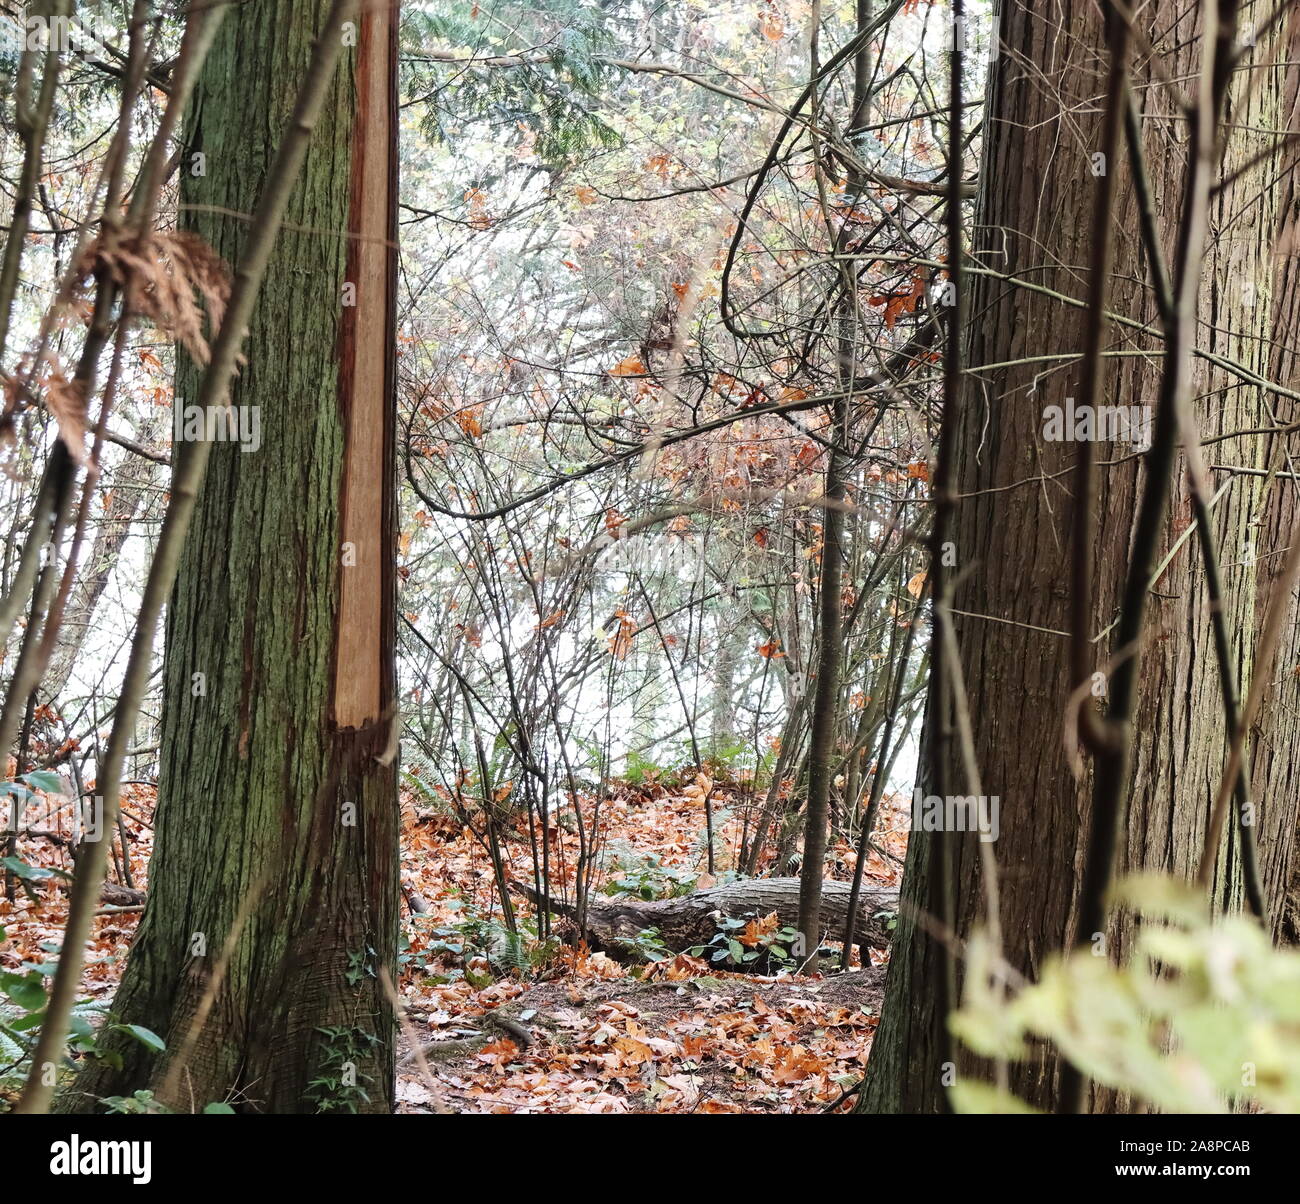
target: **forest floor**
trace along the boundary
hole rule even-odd
[[[688,953],[636,964],[538,937],[532,905],[513,900],[522,940],[508,937],[478,811],[460,810],[444,787],[427,787],[414,777],[402,789],[403,943],[399,989],[406,1011],[398,1055],[399,1112],[802,1112],[849,1106],[844,1095],[861,1077],[880,1011],[885,967],[869,966],[834,975],[730,973]],[[617,786],[596,809],[597,892],[659,897],[710,885],[729,870],[739,844],[746,796],[740,786],[695,775]],[[47,963],[61,936],[68,902],[60,872],[69,869],[65,844],[45,836],[18,841],[20,860],[54,874],[0,902],[0,970]],[[87,998],[108,1009],[140,914],[127,909],[96,917],[85,981]],[[865,878],[880,885],[897,885],[906,839],[906,800],[886,800],[875,840],[891,857],[870,856]],[[144,887],[151,844],[153,788],[132,784],[124,794],[132,886]],[[525,818],[504,806],[500,831],[511,878],[531,882],[533,849]],[[552,893],[561,897],[572,881],[579,845],[572,817],[560,816],[551,838]],[[716,879],[705,872],[705,796],[714,810]],[[69,818],[52,798],[34,828],[67,833]],[[827,876],[851,877],[854,852],[843,843],[833,849]],[[20,1085],[0,1068],[0,1098]],[[119,860],[112,882],[124,879]]]
[[[860,1079],[879,1013],[886,970],[880,966],[822,978],[701,973],[698,967],[677,967],[677,979],[585,978],[575,975],[535,985],[503,984],[464,1001],[455,1019],[442,1012],[419,1018],[431,1032],[444,1025],[458,1026],[481,1012],[507,1012],[513,1032],[498,1020],[487,1025],[495,1031],[489,1042],[446,1040],[429,1045],[423,1069],[403,1057],[398,1086],[399,1110],[507,1113],[639,1112],[778,1113],[833,1108]]]

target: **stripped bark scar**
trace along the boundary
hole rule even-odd
[[[354,304],[342,308],[340,359],[340,403],[344,411],[346,443],[342,476],[341,545],[351,551],[340,570],[340,605],[333,699],[334,721],[342,728],[357,728],[381,719],[387,702],[383,657],[385,592],[391,557],[384,535],[391,498],[383,470],[386,439],[391,438],[392,361],[389,334],[394,305],[391,232],[395,150],[389,135],[389,95],[394,67],[391,51],[392,14],[386,6],[368,10],[361,23],[354,76],[357,99],[357,115],[351,175],[350,233],[346,282],[354,286]]]

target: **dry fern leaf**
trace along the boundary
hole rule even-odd
[[[50,370],[43,380],[45,404],[50,413],[55,417],[61,437],[77,464],[86,464],[85,436],[87,416],[87,404],[83,382],[68,379],[52,360],[48,360]]]
[[[102,235],[88,246],[81,261],[82,278],[101,272],[121,288],[126,311],[147,317],[178,340],[198,364],[207,364],[211,352],[204,330],[204,311],[197,302],[202,298],[210,330],[215,331],[222,321],[231,286],[229,269],[219,255],[195,233],[150,231],[137,236]]]

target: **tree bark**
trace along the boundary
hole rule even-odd
[[[117,1017],[160,1034],[168,1050],[156,1059],[136,1042],[117,1043],[122,1069],[93,1063],[78,1081],[79,1102],[150,1086],[168,1106],[189,1112],[221,1099],[247,1112],[390,1111],[393,1085],[393,1018],[379,975],[394,972],[398,907],[394,646],[395,403],[393,365],[396,208],[396,17],[391,5],[359,7],[353,35],[318,125],[255,311],[233,406],[260,406],[261,448],[251,453],[232,441],[215,446],[168,615],[160,787],[147,907],[113,1008]],[[204,70],[188,125],[183,196],[195,229],[232,263],[246,234],[235,216],[251,211],[327,9],[325,0],[240,5],[227,19]],[[178,402],[197,393],[197,372],[178,373]],[[206,159],[206,176],[191,175],[196,152]]]
[[[835,419],[831,428],[835,444],[830,453],[826,479],[826,507],[823,517],[822,561],[819,588],[817,664],[811,722],[807,796],[798,926],[811,953],[821,941],[824,927],[822,888],[830,818],[831,775],[838,721],[840,666],[843,655],[841,586],[844,551],[844,510],[846,456],[839,446],[847,437],[845,429],[846,401],[839,401],[834,408]]]
[[[811,951],[819,945],[823,933],[821,893],[830,822],[832,774],[839,723],[840,681],[844,654],[842,588],[846,551],[844,503],[852,461],[850,446],[849,415],[858,372],[857,357],[858,325],[853,270],[841,268],[834,327],[836,357],[842,393],[831,408],[831,447],[827,462],[818,604],[817,662],[810,730],[808,781],[798,927]],[[854,58],[853,112],[850,129],[865,124],[869,111],[870,45],[864,41]],[[871,0],[859,0],[855,11],[860,35],[870,26]],[[850,173],[846,186],[851,196],[859,194],[865,181]],[[836,240],[842,246],[846,237],[842,229]]]
[[[1283,174],[1276,186],[1278,216],[1272,301],[1273,338],[1270,377],[1295,389],[1300,386],[1300,352],[1295,337],[1300,328],[1300,178],[1293,169]],[[1273,722],[1254,743],[1254,787],[1257,799],[1279,801],[1300,797],[1300,759],[1295,756],[1295,732]],[[1286,882],[1285,897],[1272,913],[1275,937],[1291,944],[1300,944],[1300,830],[1296,828],[1291,841],[1280,840],[1260,847],[1261,874],[1267,883]],[[1300,664],[1300,602],[1294,597],[1273,673],[1280,679],[1272,704],[1273,714],[1280,705],[1294,705],[1299,687],[1295,671]],[[1286,547],[1297,528],[1300,511],[1295,486],[1271,493],[1259,541],[1264,548]],[[1288,70],[1278,120],[1280,129],[1300,129],[1300,70]],[[1264,609],[1282,570],[1282,556],[1263,556],[1259,558],[1257,626],[1263,622]],[[1294,48],[1282,57],[1294,60],[1300,44],[1300,8],[1293,8],[1286,22],[1282,46]],[[1300,402],[1277,396],[1272,401],[1278,423],[1290,424],[1300,420]],[[1285,435],[1268,440],[1265,456],[1270,464],[1289,446]],[[1294,472],[1297,465],[1283,461],[1282,469]]]
[[[1076,395],[1086,312],[1004,280],[976,276],[972,285],[967,363],[1007,365],[968,378],[957,431],[955,460],[956,628],[977,760],[987,794],[999,796],[1001,834],[995,846],[1006,960],[1027,977],[1073,940],[1092,799],[1091,773],[1074,780],[1063,739],[1071,678],[1068,632],[1073,467],[1078,444],[1043,439],[1044,407]],[[1028,0],[1008,0],[1001,11],[1001,56],[991,68],[973,262],[1076,298],[1085,297],[1096,186],[1089,164],[1099,140],[1106,42],[1098,5],[1068,0],[1050,21]],[[1150,600],[1136,713],[1133,764],[1116,872],[1163,871],[1194,879],[1227,747],[1203,566],[1194,534],[1175,551]],[[1294,263],[1274,264],[1274,243],[1285,219],[1267,159],[1213,196],[1196,345],[1266,377],[1278,367],[1269,336],[1293,347],[1300,334]],[[913,916],[938,914],[941,887],[927,832],[912,833],[886,1002],[858,1111],[934,1112],[944,1104],[943,1024],[931,988],[943,966],[938,939]],[[1243,692],[1248,684],[1268,579],[1292,533],[1292,504],[1260,476],[1215,471],[1213,487],[1233,481],[1212,512],[1223,565],[1224,606]],[[1286,754],[1298,737],[1295,656],[1279,665],[1251,748],[1265,896],[1275,916],[1282,897],[1296,822],[1296,795]],[[1294,20],[1253,49],[1231,85],[1227,150],[1218,169],[1224,179],[1259,153],[1261,145],[1239,131],[1290,128],[1299,42]],[[1093,633],[1108,631],[1122,592],[1144,468],[1131,446],[1114,442],[1098,449]],[[1159,80],[1139,73],[1134,92],[1147,104],[1143,128],[1160,240],[1169,254],[1177,239],[1184,172],[1185,124]],[[1280,398],[1201,358],[1193,371],[1194,404],[1203,439],[1270,425]],[[1112,162],[1118,172],[1110,311],[1159,326],[1139,238],[1138,203],[1130,171]],[[1160,343],[1128,326],[1112,325],[1106,350],[1154,352],[1103,360],[1105,405],[1155,404]],[[942,841],[955,885],[958,940],[979,922],[984,902],[975,836],[949,835]],[[1202,49],[1191,14],[1171,29],[1141,19],[1166,73],[1194,88]],[[1042,1109],[1055,1105],[1060,1066],[1048,1050],[1012,1069],[1011,1089]],[[1263,437],[1236,437],[1209,445],[1208,462],[1252,471],[1267,467],[1275,448]],[[1220,849],[1213,894],[1219,907],[1241,906],[1240,844],[1233,828]],[[1176,475],[1157,564],[1191,523],[1190,494],[1181,468]],[[1131,916],[1112,920],[1107,946],[1122,955],[1132,930]],[[944,762],[953,790],[966,782],[955,748]],[[1095,645],[1098,671],[1119,651],[1109,635]],[[1266,6],[1242,5],[1241,27],[1260,25]],[[1094,1111],[1125,1106],[1109,1092],[1093,1091]],[[941,738],[931,713],[922,746]],[[957,1073],[982,1073],[963,1060]]]

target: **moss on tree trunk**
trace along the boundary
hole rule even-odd
[[[215,447],[168,615],[160,787],[148,904],[115,1003],[118,1019],[152,1028],[168,1048],[156,1058],[134,1042],[119,1043],[121,1071],[100,1063],[86,1069],[76,1086],[93,1098],[149,1086],[185,1112],[222,1099],[253,1112],[388,1111],[393,1098],[393,1019],[378,973],[395,969],[398,860],[393,647],[394,411],[392,344],[395,283],[395,16],[381,5],[364,9],[319,123],[257,306],[231,404],[260,408],[260,447],[252,452],[230,441]],[[278,0],[237,6],[227,18],[204,71],[187,128],[181,218],[234,264],[247,229],[236,216],[252,210],[327,9],[327,0]],[[198,372],[188,367],[178,374],[177,405],[197,396]],[[219,989],[209,987],[224,961]]]

